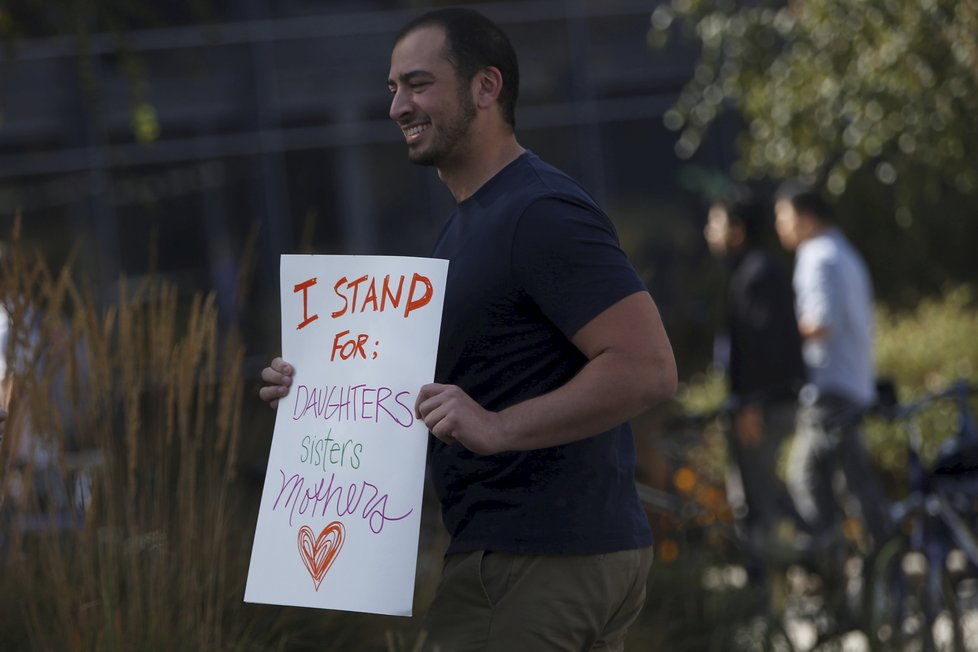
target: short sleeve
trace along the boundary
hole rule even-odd
[[[521,216],[514,232],[511,264],[517,281],[545,315],[570,339],[581,328],[606,309],[627,296],[646,289],[621,247],[610,219],[596,208],[577,201],[557,198],[544,198],[531,203]]]
[[[799,319],[823,326],[831,327],[835,313],[832,296],[834,272],[832,262],[825,258],[813,256],[799,266],[796,288],[797,297],[796,302],[798,307],[797,311]]]

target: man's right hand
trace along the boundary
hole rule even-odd
[[[278,356],[271,361],[270,365],[262,370],[261,375],[262,380],[265,384],[259,391],[260,398],[265,401],[273,408],[277,407],[278,401],[287,395],[292,382],[292,376],[294,372],[294,368]]]

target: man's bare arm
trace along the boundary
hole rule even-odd
[[[451,385],[430,384],[422,387],[415,409],[434,435],[446,442],[458,441],[474,452],[488,454],[509,450],[532,450],[576,441],[604,431],[628,420],[654,404],[672,396],[676,389],[677,375],[673,352],[657,309],[647,292],[638,292],[621,300],[601,313],[577,332],[571,341],[589,359],[581,371],[565,385],[553,391],[497,412],[486,411],[459,388]]]

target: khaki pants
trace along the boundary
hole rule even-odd
[[[653,555],[651,547],[599,555],[577,556],[543,555],[533,556],[481,551],[451,555],[446,559],[440,584],[424,624],[425,650],[432,652],[583,652],[588,651],[623,652],[626,630],[642,610],[646,595],[645,586]]]

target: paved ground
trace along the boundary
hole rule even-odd
[[[778,652],[812,652],[816,650],[838,650],[842,652],[870,652],[870,644],[865,634],[857,629],[835,628],[829,613],[853,613],[856,608],[827,608],[820,590],[820,579],[799,567],[790,567],[775,590],[779,597],[774,599],[782,614],[780,625],[783,631],[770,634],[772,625],[761,614],[754,620],[743,625],[745,640],[754,641],[770,637],[768,641],[772,649]],[[965,651],[978,652],[978,578],[965,578],[958,585],[958,595],[961,612],[960,621]],[[706,568],[702,579],[704,588],[711,592],[743,588],[749,580],[745,569],[737,565]],[[945,612],[935,621],[933,629],[938,652],[955,652],[951,615]],[[858,563],[850,562],[846,568],[846,599],[855,605],[859,598],[860,585]],[[913,642],[902,645],[895,643],[897,633],[881,628],[881,638],[892,643],[894,652],[922,652],[919,642]],[[909,616],[902,625],[907,632],[919,630],[920,622]],[[819,644],[820,632],[840,632]]]

